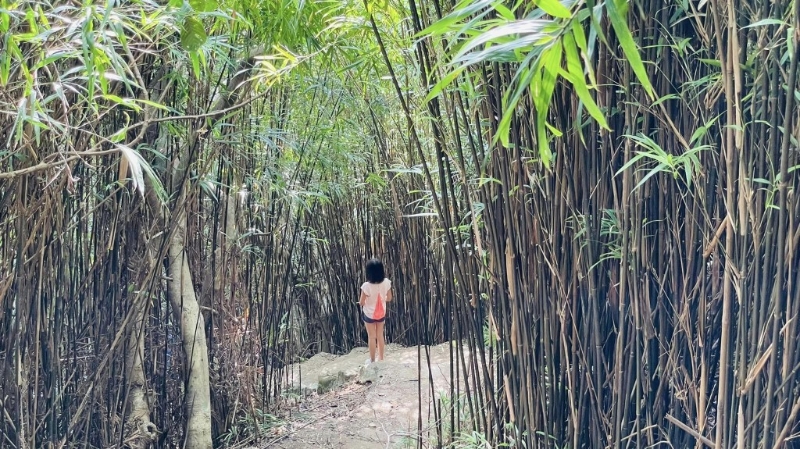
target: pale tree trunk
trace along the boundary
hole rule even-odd
[[[157,442],[159,432],[157,426],[150,420],[151,406],[151,397],[147,388],[146,378],[144,370],[145,339],[147,314],[149,300],[144,293],[133,293],[131,296],[133,313],[125,349],[125,363],[127,384],[129,389],[126,405],[126,411],[123,435],[124,446],[134,449],[146,449]],[[160,259],[156,253],[153,245],[148,241],[145,266],[139,266],[135,263],[128,263],[127,268],[139,272],[135,279],[139,280],[139,285],[144,285],[157,268]],[[153,197],[148,199],[158,202],[152,190],[148,195]],[[157,212],[162,212],[158,207]]]
[[[212,449],[212,412],[210,396],[209,360],[205,326],[205,320],[194,288],[194,284],[185,249],[187,226],[186,203],[190,186],[184,175],[193,161],[186,161],[186,165],[173,173],[174,187],[179,194],[171,214],[166,216],[160,202],[151,188],[146,196],[150,207],[163,224],[172,224],[172,232],[167,234],[168,242],[167,294],[173,311],[175,320],[179,323],[183,348],[186,360],[186,388],[184,399],[187,420],[184,445],[184,449]],[[212,116],[226,110],[238,99],[237,88],[246,92],[249,84],[246,80],[256,60],[251,56],[243,61],[241,70],[229,81],[226,95],[219,98],[209,112]],[[179,158],[173,161],[174,167],[182,167]],[[194,147],[192,141],[186,148]],[[254,54],[261,54],[262,50],[258,50]]]
[[[186,388],[184,397],[186,421],[184,449],[213,449],[212,436],[210,389],[208,354],[205,330],[205,324],[195,292],[191,273],[185,251],[185,241],[187,225],[186,202],[186,185],[182,192],[175,204],[171,222],[173,227],[172,232],[167,234],[167,295],[171,305],[175,321],[179,324],[181,339],[186,362],[185,370]],[[166,224],[165,214],[161,204],[151,188],[146,196],[149,206],[162,223]]]
[[[126,373],[130,388],[127,405],[127,418],[125,423],[124,440],[127,446],[133,449],[143,449],[147,448],[156,441],[158,434],[157,426],[150,421],[150,406],[146,387],[145,376],[143,367],[145,315],[147,302],[142,298],[135,298],[133,306],[135,310],[126,348]]]
[[[185,449],[212,449],[211,407],[210,396],[208,353],[205,331],[205,321],[200,311],[193,284],[192,277],[185,252],[186,216],[185,208],[179,203],[175,209],[174,228],[169,241],[168,258],[169,264],[168,271],[167,292],[176,319],[179,323],[186,362],[186,388],[184,400],[187,419],[185,441]]]

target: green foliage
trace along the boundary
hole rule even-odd
[[[219,6],[216,0],[187,0],[192,9],[198,12],[211,12],[216,10]]]
[[[181,40],[181,44],[187,51],[192,52],[198,51],[206,41],[207,37],[203,24],[197,19],[193,17],[188,17],[185,21],[182,28],[180,36]]]
[[[498,448],[521,449],[528,448],[524,438],[528,435],[527,431],[520,433],[518,428],[512,423],[506,423],[505,428],[507,435],[511,435],[506,442],[493,443],[486,437],[485,433],[476,431],[463,431],[455,435],[452,443],[446,447],[450,449],[475,449]],[[554,438],[550,436],[550,444],[557,448],[553,443]],[[544,436],[543,432],[536,432],[537,435]]]
[[[446,17],[422,32],[423,36],[453,35],[452,55],[449,65],[453,68],[429,91],[428,100],[440,94],[471,66],[488,62],[515,62],[519,64],[509,88],[504,92],[503,101],[504,109],[495,138],[506,147],[510,146],[509,133],[514,112],[526,92],[530,94],[535,109],[538,153],[545,166],[549,166],[552,156],[549,146],[547,128],[554,134],[561,133],[547,123],[549,107],[558,79],[564,79],[573,86],[590,113],[603,127],[608,126],[590,94],[580,58],[590,59],[581,21],[589,17],[573,4],[568,7],[556,1],[536,1],[537,9],[518,11],[526,18],[517,20],[517,11],[509,10],[499,2],[462,2]],[[491,9],[498,13],[496,18],[485,18]],[[562,70],[562,61],[566,62],[567,70]],[[467,38],[461,42],[460,36]]]
[[[679,155],[673,155],[668,153],[649,137],[640,134],[636,136],[628,135],[625,136],[633,141],[644,150],[638,151],[636,156],[632,157],[616,174],[621,173],[643,159],[656,164],[637,184],[633,190],[638,189],[649,179],[659,173],[664,172],[672,174],[674,179],[678,179],[683,173],[686,184],[690,188],[694,176],[702,171],[702,165],[699,158],[700,153],[711,148],[709,145],[702,145],[691,148]],[[700,138],[697,136],[693,136],[693,141]]]
[[[656,97],[648,77],[637,47],[628,26],[625,18],[628,11],[628,5],[627,0],[607,0],[605,3],[607,14],[616,34],[625,56],[634,72],[647,93],[652,98]]]
[[[231,426],[229,431],[221,435],[219,439],[223,447],[227,447],[232,446],[236,443],[252,437],[257,437],[266,435],[273,429],[282,425],[284,423],[275,416],[264,411],[257,409],[252,413],[246,412]]]
[[[495,333],[492,329],[490,323],[488,319],[486,319],[483,325],[483,338],[484,346],[489,347],[496,348],[498,343],[497,337]]]
[[[512,62],[518,64],[513,78],[503,97],[503,113],[495,136],[506,148],[511,145],[509,135],[512,121],[517,107],[526,93],[530,95],[536,112],[535,126],[539,158],[548,168],[553,157],[550,149],[548,132],[557,137],[562,133],[546,121],[556,84],[560,79],[570,84],[591,117],[602,127],[608,129],[606,118],[590,93],[595,81],[591,66],[582,62],[591,60],[590,49],[594,47],[596,37],[595,22],[591,8],[584,2],[561,2],[554,0],[533,2],[533,8],[522,2],[517,3],[514,9],[508,9],[503,2],[483,0],[475,2],[461,1],[450,14],[430,26],[421,33],[420,37],[448,36],[451,45],[448,50],[451,54],[448,72],[430,90],[427,100],[440,95],[472,66],[493,62]],[[637,48],[625,21],[628,6],[624,0],[605,1],[606,10],[624,53],[647,93],[652,97],[653,90]],[[588,42],[584,30],[587,26],[593,28]]]
[[[392,446],[395,449],[413,449],[417,447],[416,439],[409,436],[402,436],[399,441]]]
[[[241,33],[241,38],[256,44],[262,44],[267,48],[282,47],[291,52],[315,51],[321,49],[323,40],[321,34],[326,32],[333,18],[345,8],[347,2],[341,2],[337,0],[302,1],[289,0],[273,1],[250,0],[230,0],[221,4],[236,12],[237,22],[232,31],[234,34]]]
[[[166,201],[167,195],[162,186],[159,179],[156,175],[152,168],[144,159],[140,153],[127,146],[119,144],[117,147],[123,158],[127,161],[128,167],[131,173],[133,187],[137,189],[144,196],[144,178],[147,177],[151,184],[156,189],[156,193],[162,201]]]
[[[484,449],[494,447],[486,437],[484,433],[472,430],[471,432],[462,432],[456,435],[456,437],[453,442],[449,446],[450,449]],[[507,443],[503,443],[495,447],[509,447]]]
[[[605,251],[600,255],[599,259],[590,266],[589,270],[592,270],[603,262],[610,260],[622,260],[622,234],[620,221],[616,211],[609,209],[604,209],[601,219],[601,223],[600,236],[606,239],[603,243]]]
[[[83,154],[103,151],[110,146],[122,156],[131,172],[134,187],[143,193],[144,180],[147,175],[163,200],[165,194],[151,168],[138,152],[140,148],[125,143],[133,138],[131,117],[142,114],[148,109],[167,109],[162,105],[141,96],[140,92],[147,87],[143,85],[134,54],[154,42],[169,42],[169,37],[175,30],[175,23],[166,8],[147,2],[114,6],[114,2],[77,5],[59,5],[48,2],[21,2],[12,9],[0,9],[0,23],[4,31],[0,49],[0,82],[10,94],[20,98],[14,116],[14,125],[6,143],[19,158],[12,158],[9,162],[19,161],[28,164],[37,163],[48,148],[39,148],[37,152],[20,151],[33,140],[38,148],[45,142],[56,142],[62,158],[76,157],[75,141],[89,141],[89,148],[82,149]],[[121,114],[126,120],[104,135],[95,134],[95,125],[111,114]]]

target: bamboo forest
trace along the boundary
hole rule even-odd
[[[800,0],[0,0],[0,448],[491,448],[610,448],[775,449],[800,447],[800,85]],[[381,259],[392,288],[385,319],[386,359],[360,368],[400,362],[415,374],[386,388],[412,391],[399,402],[415,417],[399,439],[389,415],[345,420],[335,442],[301,443],[303,426],[319,434],[332,420],[291,425],[349,388],[367,398],[381,382],[347,382],[330,396],[288,388],[304,361],[356,354],[362,363],[369,340],[359,303],[366,262]],[[372,442],[342,442],[350,429],[362,427],[384,436]],[[446,369],[434,369],[434,348],[442,348]]]

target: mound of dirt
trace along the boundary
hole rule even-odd
[[[348,354],[339,356],[323,353],[318,354],[306,361],[289,367],[287,394],[297,398],[299,403],[288,412],[285,425],[274,439],[262,443],[261,448],[343,448],[364,449],[416,447],[417,438],[426,439],[426,432],[418,433],[420,421],[424,430],[432,424],[431,391],[437,396],[446,395],[450,387],[449,342],[441,345],[430,347],[430,373],[424,347],[402,347],[398,345],[387,345],[385,361],[364,365],[368,357],[368,348],[355,348]]]

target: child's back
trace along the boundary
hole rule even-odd
[[[385,348],[384,323],[386,316],[386,304],[392,300],[391,281],[385,277],[383,263],[377,259],[372,259],[367,262],[365,271],[367,280],[361,286],[361,293],[359,303],[362,308],[362,316],[368,335],[368,343],[370,354],[368,363],[376,361],[376,350],[378,356],[377,360],[383,360]]]

